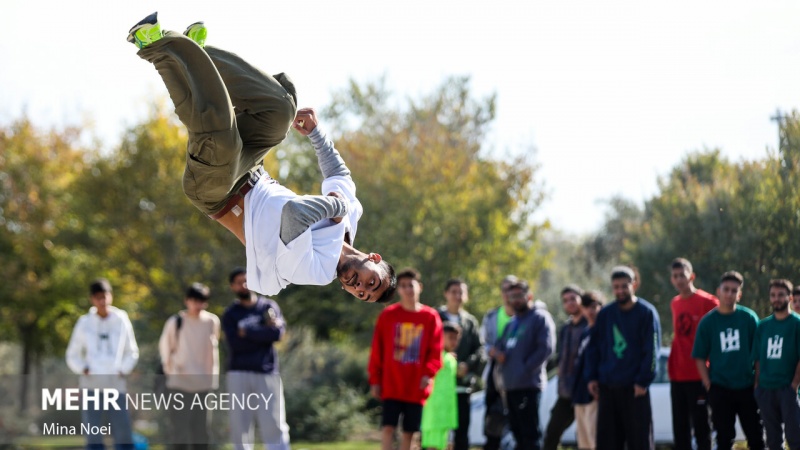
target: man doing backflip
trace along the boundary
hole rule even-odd
[[[355,194],[355,185],[346,166],[332,142],[318,126],[316,114],[312,109],[297,109],[295,87],[285,74],[267,75],[231,52],[204,45],[207,31],[202,21],[190,25],[182,35],[171,31],[163,33],[154,12],[130,29],[128,40],[140,48],[138,55],[153,64],[164,81],[179,118],[188,130],[187,162],[183,178],[184,193],[196,207],[231,231],[246,247],[248,288],[266,295],[274,295],[290,284],[325,285],[338,278],[344,289],[361,300],[370,302],[390,300],[396,288],[394,269],[376,253],[363,253],[352,246],[363,209]],[[291,126],[312,141],[323,176],[322,191],[328,195],[298,195],[282,186],[265,174],[261,165],[267,152],[284,140]]]

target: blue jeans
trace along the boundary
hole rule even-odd
[[[116,450],[134,450],[132,432],[129,414],[126,408],[125,396],[125,392],[120,392],[118,404],[122,408],[118,410],[111,408],[105,411],[99,407],[93,410],[82,410],[82,417],[83,423],[90,427],[95,426],[99,427],[110,426],[110,433],[113,438]],[[105,447],[103,442],[104,434],[86,434],[87,443],[86,448],[89,450],[103,450]],[[104,401],[101,394],[101,406]]]
[[[767,446],[770,450],[783,449],[783,438],[785,433],[786,441],[790,449],[800,448],[800,399],[796,391],[792,390],[791,385],[777,389],[767,389],[759,387],[755,389],[755,396],[766,433],[767,441]]]

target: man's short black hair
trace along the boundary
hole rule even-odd
[[[744,278],[739,272],[731,270],[733,271],[728,271],[722,274],[720,281],[720,285],[721,284],[727,281],[733,281],[739,284],[739,286],[743,286]]]
[[[602,293],[595,291],[588,291],[581,295],[581,306],[585,307],[589,307],[595,304],[602,306],[606,303],[606,300]]]
[[[612,268],[611,275],[611,281],[618,279],[623,278],[628,278],[632,282],[636,280],[636,274],[632,268],[627,266],[621,266],[616,266]]]
[[[397,287],[397,278],[394,267],[390,264],[384,260],[380,260],[382,261],[377,265],[384,268],[384,273],[388,275],[388,287],[378,299],[376,299],[375,303],[387,303],[392,300],[396,291]]]
[[[396,277],[398,281],[404,278],[409,278],[416,281],[421,283],[421,277],[420,272],[413,268],[409,267],[405,268],[397,273]]]
[[[577,285],[575,284],[569,284],[563,288],[560,293],[560,296],[562,296],[566,293],[571,292],[579,296],[581,296],[584,294],[584,290]]]
[[[774,287],[779,288],[786,290],[788,295],[792,295],[793,287],[792,282],[787,279],[774,279],[770,281],[769,286],[770,289]]]
[[[209,301],[210,295],[210,289],[205,285],[199,282],[195,282],[190,285],[187,289],[185,294],[185,298],[193,299],[205,302]]]
[[[246,269],[242,267],[235,267],[231,272],[229,276],[229,284],[232,284],[233,282],[236,277],[242,274],[246,274]]]
[[[530,289],[528,282],[524,280],[518,280],[517,282],[513,282],[508,286],[507,291],[509,291],[515,289],[521,289],[524,293],[528,293]]]
[[[450,321],[446,321],[442,323],[443,328],[443,332],[453,332],[459,334],[460,334],[462,330],[461,326],[457,323]]]
[[[673,260],[671,264],[671,269],[682,269],[689,272],[689,273],[693,273],[693,267],[690,261],[685,258],[679,257]]]
[[[446,292],[451,286],[465,284],[466,286],[466,282],[463,279],[459,278],[452,278],[446,281],[444,291]]]
[[[94,295],[100,293],[112,293],[112,288],[110,282],[105,278],[98,278],[91,283],[89,287],[90,295]]]
[[[520,279],[514,275],[510,274],[503,278],[500,285],[502,291],[504,285],[515,283]]]

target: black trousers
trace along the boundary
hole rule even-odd
[[[544,450],[557,450],[561,437],[566,429],[573,423],[575,418],[574,411],[574,407],[570,398],[559,397],[551,410],[550,418],[544,436]]]
[[[674,443],[674,450],[692,450],[692,430],[697,443],[697,450],[711,450],[711,436],[708,409],[705,389],[700,381],[673,382],[670,385],[670,389]]]
[[[508,416],[511,429],[516,441],[516,450],[540,450],[542,445],[542,433],[539,421],[539,404],[541,396],[541,391],[537,389],[524,389],[522,390],[513,390],[507,391],[508,409]]]
[[[612,387],[601,384],[598,406],[597,445],[597,450],[619,450],[627,447],[627,450],[655,450],[653,431],[651,403],[649,390],[642,397],[634,397],[634,386]]]
[[[507,422],[504,406],[500,394],[497,390],[495,385],[493,376],[489,376],[486,385],[485,396],[484,434],[487,438],[483,448],[485,450],[499,450],[502,440],[503,430]],[[493,373],[494,362],[492,361],[489,368],[489,373]]]
[[[720,385],[712,384],[707,396],[712,412],[713,425],[717,433],[717,450],[728,450],[732,448],[735,437],[735,423],[737,414],[747,440],[748,450],[763,450],[765,445],[761,421],[752,386],[741,389],[729,389]]]
[[[458,415],[458,427],[455,431],[454,436],[454,450],[468,450],[469,444],[468,434],[470,421],[470,393],[457,393]]]

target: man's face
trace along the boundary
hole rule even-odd
[[[380,259],[379,255],[376,262],[371,253],[368,257],[361,259],[350,259],[339,267],[337,269],[338,278],[342,285],[343,289],[360,300],[367,302],[375,302],[389,287],[389,277],[380,265]]]
[[[509,302],[516,313],[520,313],[524,312],[529,308],[528,303],[531,299],[531,295],[527,292],[522,289],[518,288],[513,288],[508,291]]]
[[[593,303],[589,306],[585,307],[581,305],[580,308],[581,313],[586,320],[592,323],[594,323],[599,312],[602,307],[601,303]]]
[[[678,268],[673,268],[671,274],[671,282],[677,291],[682,292],[686,291],[689,287],[689,284],[694,280],[694,274],[690,272],[686,269],[682,267]]]
[[[444,350],[447,352],[451,352],[455,351],[458,345],[460,335],[458,333],[450,331],[444,331]]]
[[[468,287],[464,282],[459,284],[454,284],[447,288],[444,295],[447,303],[449,305],[460,308],[462,304],[468,302]]]
[[[236,297],[242,300],[247,300],[251,298],[251,291],[248,289],[246,281],[246,274],[240,274],[235,276],[230,286]]]
[[[398,279],[397,291],[402,300],[407,301],[413,301],[415,302],[419,300],[422,289],[422,285],[418,281],[408,277],[405,277]]]
[[[788,291],[784,288],[779,286],[772,286],[769,291],[770,303],[774,312],[782,312],[787,310],[792,297]]]
[[[208,302],[200,299],[190,298],[185,298],[184,302],[188,312],[191,314],[195,315],[200,313],[200,311],[207,309]]]
[[[578,294],[571,291],[569,291],[564,293],[561,297],[563,309],[566,314],[570,316],[574,316],[580,313],[580,298]]]
[[[626,304],[632,301],[634,293],[634,288],[632,280],[626,277],[620,277],[612,280],[612,290],[614,294],[616,301],[621,304]]]
[[[108,308],[112,303],[113,298],[111,292],[98,292],[90,296],[91,303],[97,310],[99,314],[103,315],[107,312]]]
[[[719,303],[727,308],[732,308],[742,296],[742,287],[738,282],[731,280],[727,280],[722,282],[719,288]]]
[[[800,314],[800,293],[794,293],[792,297],[793,299],[791,304],[792,308],[796,313]]]

